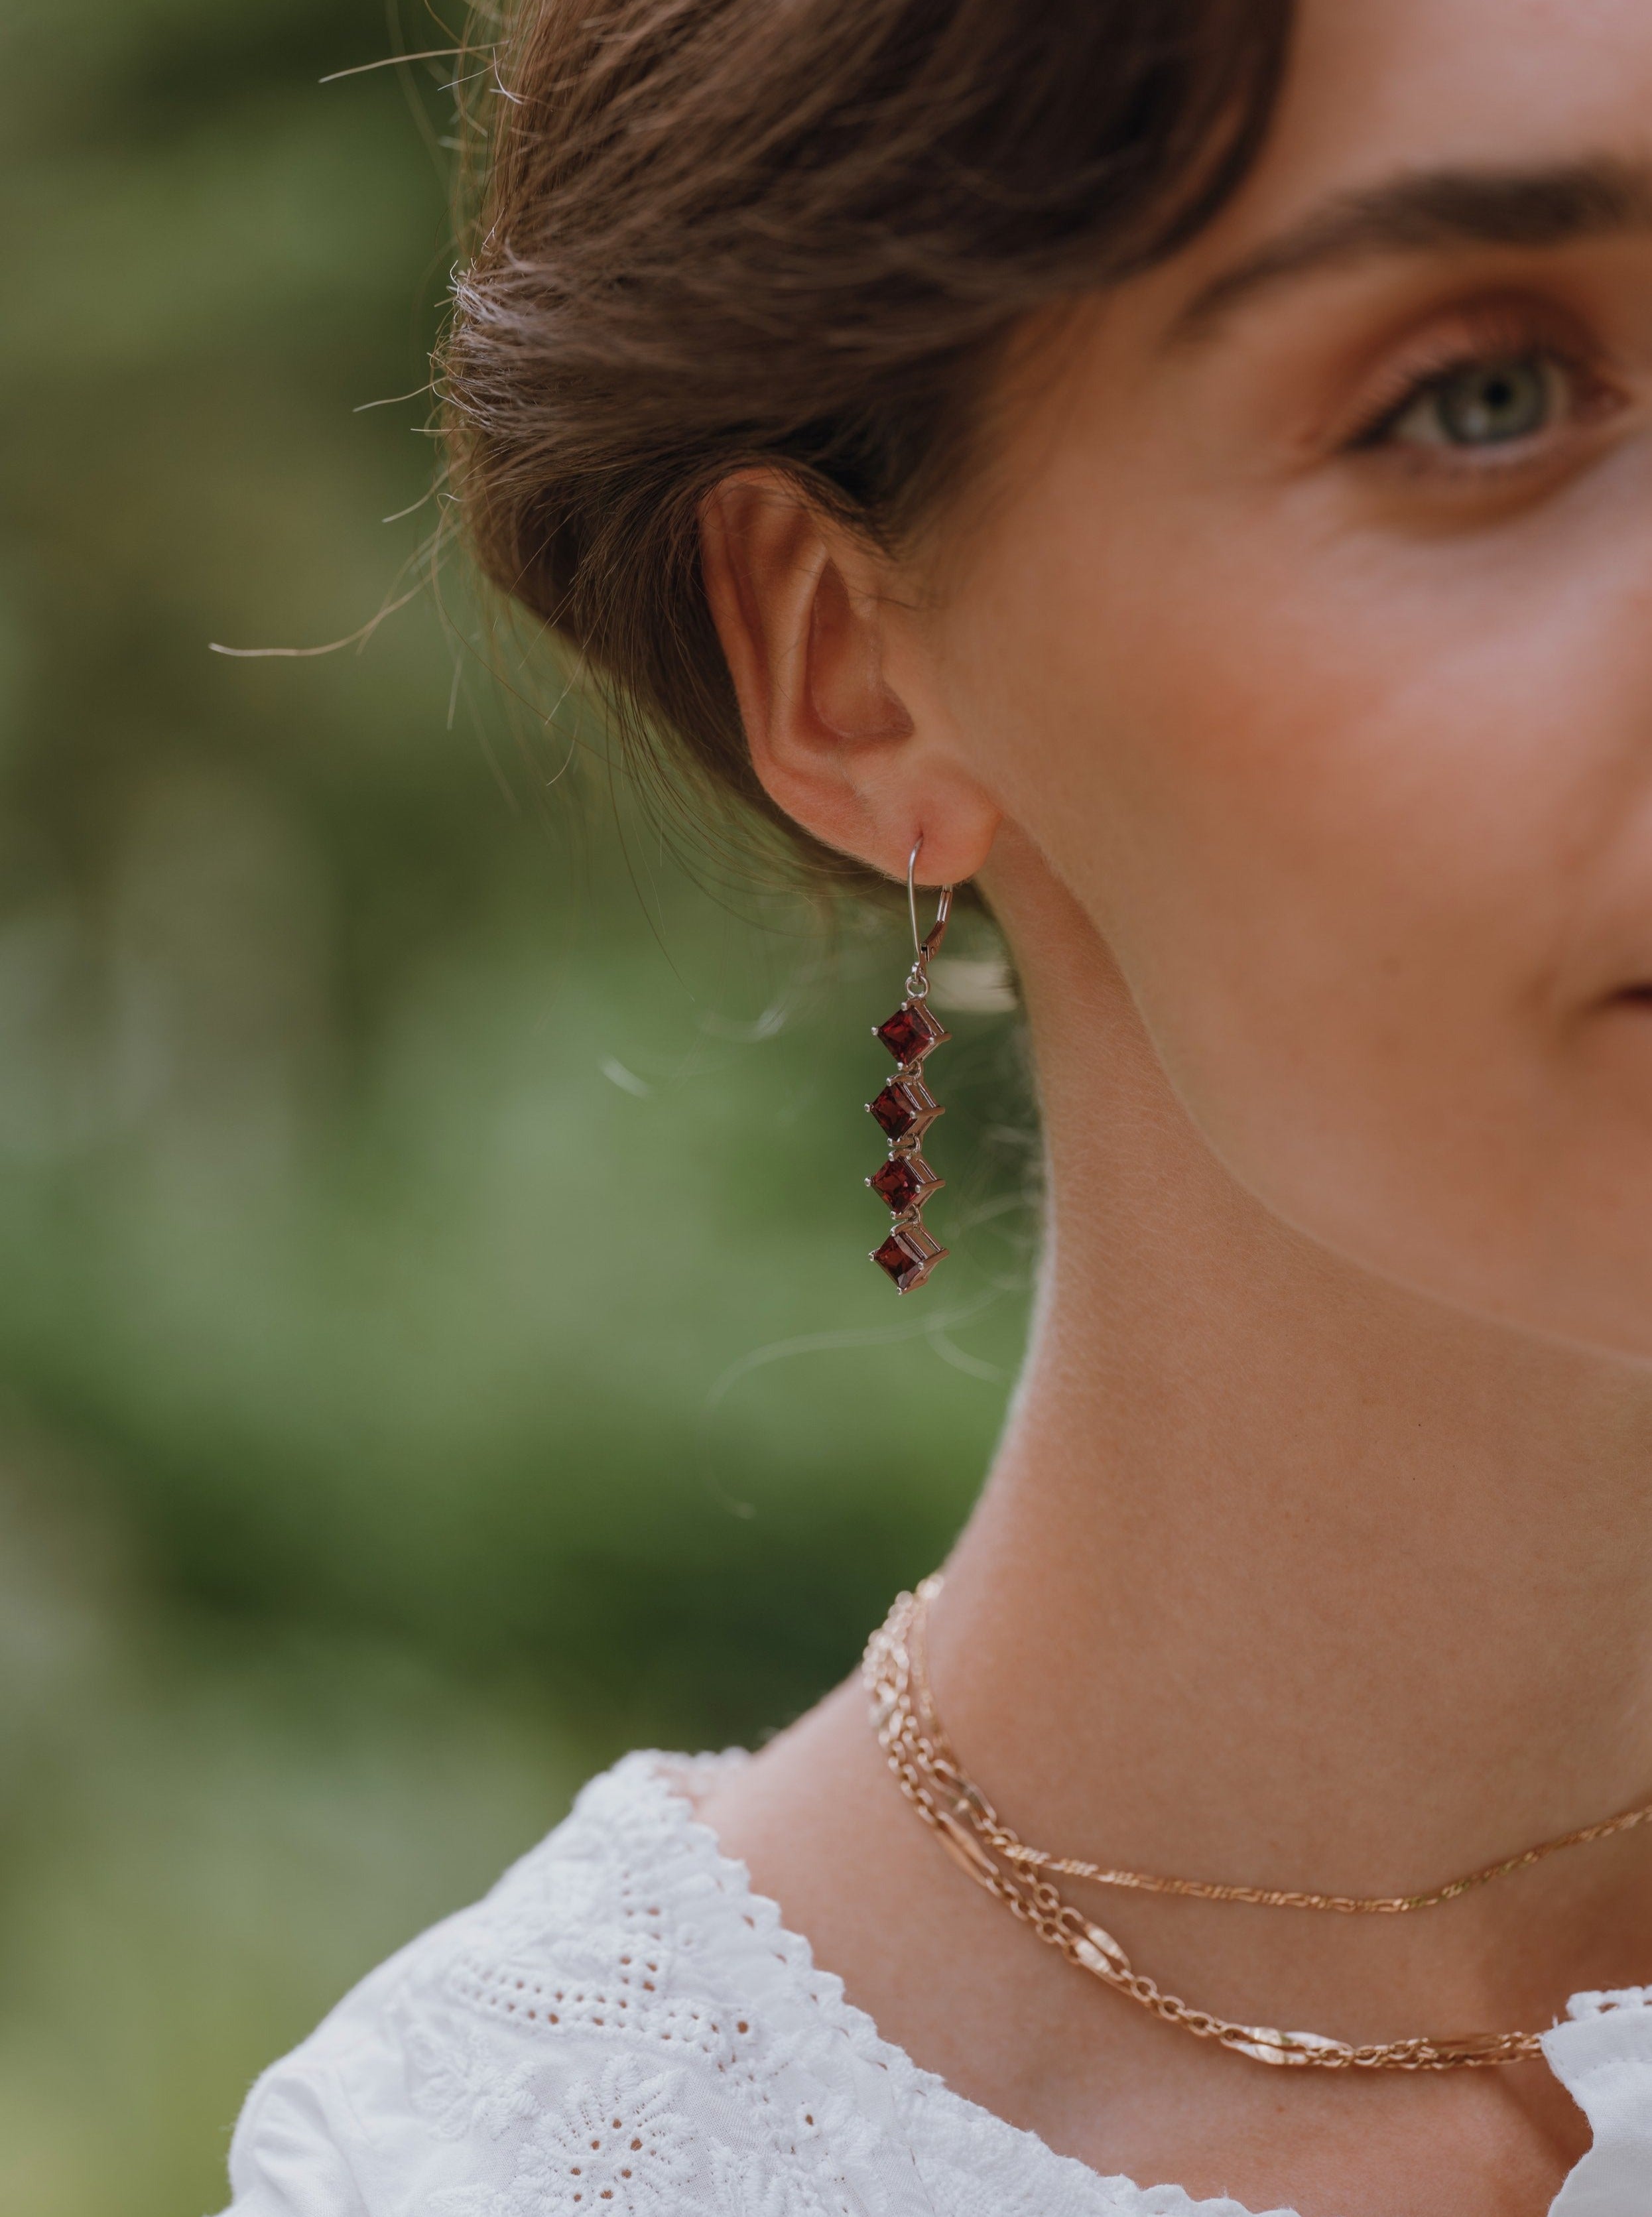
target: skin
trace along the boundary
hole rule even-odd
[[[1308,0],[1283,109],[1255,175],[1215,225],[1170,263],[1017,334],[950,511],[898,556],[875,552],[762,472],[729,480],[705,507],[706,578],[762,780],[801,824],[898,878],[921,831],[923,881],[979,880],[1013,947],[1034,1041],[1049,1161],[1049,1238],[1029,1362],[981,1504],[954,1555],[931,1634],[937,1698],[965,1761],[1023,1835],[1059,1851],[1210,1877],[1365,1893],[1414,1890],[1646,1798],[1652,1777],[1652,15],[1634,0]],[[717,1791],[703,1813],[886,2035],[966,2094],[1098,2169],[1315,2217],[1537,2217],[1587,2142],[1583,2121],[1543,2065],[1435,2078],[1272,2072],[1188,2040],[1082,1980],[962,1879],[905,1808],[847,1688]],[[1574,1990],[1652,1981],[1652,1835],[1574,1852],[1420,1917],[1357,1920],[1114,1896],[1083,1898],[1162,1985],[1229,2016],[1364,2038],[1549,2024]],[[1440,170],[1492,181],[1586,169],[1606,183],[1591,217],[1482,239],[1423,222],[1326,254],[1351,202]],[[1463,396],[1503,363],[1536,384],[1533,427],[1506,439],[1462,436]]]

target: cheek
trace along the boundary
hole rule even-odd
[[[1176,1093],[1229,1172],[1284,1219],[1355,1260],[1442,1296],[1567,1333],[1652,1341],[1652,1048],[1623,1040],[1602,1054],[1598,1020],[1586,1016],[1637,931],[1652,974],[1652,554],[1645,537],[1569,529],[1563,517],[1506,540],[1413,545],[1287,531],[1281,540],[1213,528],[1122,549],[1092,529],[1076,559],[1031,556],[998,606],[1001,714],[1017,738],[999,756],[1009,803],[1086,908],[1123,973]]]

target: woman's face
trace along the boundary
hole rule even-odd
[[[1233,1175],[1285,1219],[1360,1263],[1442,1297],[1565,1337],[1652,1356],[1652,11],[1644,0],[1308,0],[1289,90],[1267,152],[1241,196],[1193,247],[1032,343],[1002,387],[980,528],[964,534],[932,620],[955,721],[972,771],[1040,847],[1112,952],[1184,1103]]]

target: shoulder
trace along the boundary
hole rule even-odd
[[[785,2080],[796,2064],[795,1965],[768,1944],[742,1875],[692,1819],[679,1790],[707,1761],[636,1755],[585,1788],[566,1822],[506,1874],[487,1899],[424,1934],[352,1992],[301,2047],[265,2074],[251,2094],[232,2146],[232,2217],[583,2217],[588,2213],[750,2211],[753,2217],[823,2217],[855,2205],[807,2196],[811,2169],[826,2168],[820,2117]],[[789,2170],[802,2198],[773,2199],[776,2166]]]
[[[486,1899],[434,1928],[374,1972],[252,2090],[233,2140],[230,2217],[1088,2217],[1187,2203],[1142,2202],[1123,2180],[1104,2181],[953,2096],[882,2040],[794,1935],[693,1817],[690,1798],[724,1759],[634,1755],[589,1784],[566,1822],[506,1874]]]

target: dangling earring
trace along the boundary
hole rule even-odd
[[[926,1056],[951,1036],[928,1010],[929,966],[943,941],[950,915],[953,887],[940,889],[936,921],[926,938],[919,937],[913,872],[923,842],[921,831],[908,858],[907,888],[914,954],[901,1005],[873,1033],[896,1059],[897,1071],[867,1108],[889,1140],[889,1157],[880,1170],[864,1182],[890,1208],[895,1220],[887,1238],[869,1257],[888,1274],[900,1294],[923,1284],[948,1251],[936,1242],[921,1221],[925,1201],[943,1184],[919,1151],[925,1131],[943,1111],[925,1084],[920,1069]]]

